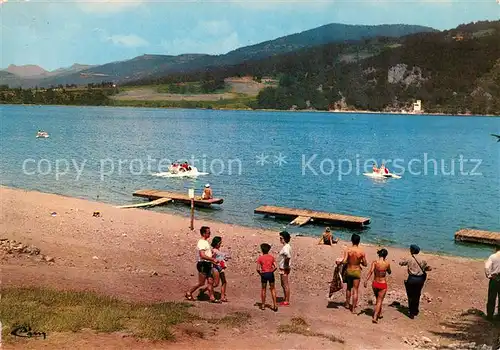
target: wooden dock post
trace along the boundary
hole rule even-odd
[[[194,189],[189,189],[188,194],[188,195],[191,200],[190,202],[191,206],[191,212],[190,225],[190,229],[193,230],[194,230],[194,193]]]

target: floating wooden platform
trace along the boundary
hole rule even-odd
[[[170,198],[160,198],[149,202],[145,202],[136,204],[126,205],[118,206],[115,208],[134,208],[147,207],[151,207],[161,205],[172,201],[172,199]]]
[[[472,229],[461,229],[455,233],[455,241],[468,242],[479,243],[493,245],[500,245],[500,232],[496,232],[480,230]]]
[[[163,198],[169,199],[174,202],[179,202],[187,204],[192,203],[187,193],[186,194],[182,193],[149,189],[145,189],[143,190],[139,190],[133,193],[133,197],[134,196],[150,199],[148,200],[157,200]],[[196,195],[194,201],[195,206],[209,207],[213,204],[223,204],[223,198],[217,198],[206,200],[202,200],[200,196],[196,197]]]
[[[305,209],[298,209],[265,205],[259,207],[254,210],[254,213],[285,218],[294,218],[290,224],[301,226],[311,221],[315,221],[345,226],[349,226],[362,227],[369,224],[370,220],[369,218],[324,212]]]

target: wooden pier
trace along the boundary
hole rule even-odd
[[[461,242],[468,242],[485,244],[492,245],[500,245],[500,232],[496,232],[480,230],[472,229],[461,229],[455,233],[455,240]]]
[[[187,194],[175,192],[155,190],[151,189],[146,189],[142,190],[134,191],[133,196],[139,197],[146,198],[152,201],[158,200],[164,198],[169,199],[173,202],[179,202],[187,204],[191,204],[191,200]],[[214,204],[222,204],[224,199],[220,198],[216,198],[205,200],[201,199],[201,196],[195,196],[194,201],[194,205],[202,207],[208,207]]]
[[[311,221],[326,223],[329,223],[341,226],[357,227],[361,228],[370,223],[370,219],[365,217],[361,217],[317,211],[306,209],[298,209],[265,205],[259,207],[254,210],[254,213],[283,218],[293,218],[293,221],[289,224],[294,225],[302,226]]]

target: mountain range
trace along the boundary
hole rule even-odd
[[[0,71],[0,85],[9,85],[9,87],[45,87],[70,84],[85,85],[91,83],[99,83],[103,81],[111,81],[115,83],[125,83],[140,80],[159,78],[165,75],[171,74],[186,73],[202,69],[239,64],[243,62],[257,60],[280,55],[327,44],[336,43],[351,43],[378,37],[397,38],[417,33],[439,32],[433,28],[421,26],[400,24],[392,25],[350,25],[334,23],[253,45],[240,48],[222,55],[193,54],[171,55],[155,55],[147,54],[128,60],[113,62],[95,66],[75,64],[67,68],[61,68],[50,72],[38,66],[33,65],[19,66],[11,65],[6,69]]]
[[[425,111],[432,113],[500,115],[500,20],[472,22],[446,31],[437,31],[430,28],[397,25],[387,26],[357,26],[331,25],[238,49],[223,55],[186,54],[177,56],[145,55],[129,60],[87,68],[78,72],[64,72],[58,75],[46,76],[51,72],[39,74],[38,86],[97,83],[97,89],[52,89],[36,91],[0,88],[0,103],[103,105],[199,108],[304,109],[328,110],[413,111],[415,101],[420,100]],[[149,91],[153,97],[156,93],[197,90],[212,94],[223,89],[235,88],[234,77],[245,77],[246,84],[258,84],[257,97],[247,95],[209,101],[173,101],[161,99],[136,100],[132,98],[120,98],[132,90]],[[5,70],[0,72],[0,81],[23,79]],[[117,82],[120,86],[131,85],[137,88],[110,88],[110,82]],[[36,76],[23,80],[34,83]]]

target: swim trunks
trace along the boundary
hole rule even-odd
[[[357,280],[361,279],[361,271],[359,270],[351,270],[347,269],[346,272],[345,277],[345,281],[347,284],[347,289],[352,289],[353,287],[354,281]]]
[[[212,276],[212,263],[207,261],[199,261],[197,264],[197,268],[198,272],[204,275],[208,278],[211,278]]]
[[[274,274],[273,272],[265,272],[261,274],[261,282],[262,284],[266,284],[267,282],[271,283],[275,283],[275,279]]]

